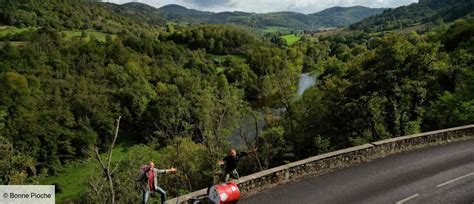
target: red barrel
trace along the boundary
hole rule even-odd
[[[229,182],[225,184],[218,184],[211,187],[209,191],[209,199],[215,203],[218,204],[225,204],[234,203],[239,200],[240,196],[240,190],[239,190],[237,185],[233,182]]]

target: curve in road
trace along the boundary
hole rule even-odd
[[[345,169],[319,176],[307,177],[300,180],[284,184],[270,189],[248,198],[239,201],[244,204],[259,203],[285,204],[290,203],[328,203],[332,204],[343,203],[450,203],[459,203],[474,204],[474,140],[468,140],[407,152],[392,155]]]

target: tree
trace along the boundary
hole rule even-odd
[[[196,112],[201,120],[197,124],[197,128],[200,136],[199,140],[206,148],[208,161],[210,166],[215,166],[215,162],[220,159],[222,153],[225,152],[228,146],[226,139],[231,132],[231,129],[235,128],[240,117],[245,104],[242,100],[243,97],[242,92],[228,84],[226,77],[222,75],[217,78],[216,86],[205,89],[199,97],[196,104]]]
[[[117,124],[114,137],[113,138],[111,145],[109,149],[109,154],[106,163],[103,162],[101,156],[100,156],[98,147],[95,148],[96,158],[99,163],[101,167],[103,172],[103,176],[105,177],[109,184],[109,190],[110,202],[113,204],[116,202],[115,197],[114,183],[112,175],[117,169],[120,163],[120,162],[115,165],[115,167],[111,166],[112,159],[113,149],[115,145],[118,134],[121,116],[119,116],[117,120]],[[89,184],[95,188],[94,184],[91,183]]]

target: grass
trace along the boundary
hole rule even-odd
[[[107,22],[111,25],[119,27],[122,27],[123,25],[115,21],[111,20],[107,20]]]
[[[415,32],[419,30],[423,30],[429,27],[429,24],[417,24],[415,25],[414,25],[404,28],[400,30],[396,30],[396,32],[402,33],[406,33]]]
[[[92,36],[93,37],[97,39],[97,40],[101,42],[105,42],[106,40],[106,36],[111,34],[106,34],[101,32],[91,31],[85,31],[87,35],[87,40],[90,40]],[[82,33],[83,31],[63,31],[61,32],[65,34],[65,39],[70,40],[74,38],[77,38],[82,36]],[[115,35],[110,35],[113,37],[115,37]]]
[[[0,27],[0,37],[6,36],[6,35],[10,34],[12,35],[17,34],[33,29],[38,29],[31,27],[27,28],[5,27]],[[101,33],[103,32],[89,31],[84,31],[88,34],[87,41],[88,41],[93,37],[97,39],[97,40],[101,42],[105,42],[106,40],[106,35],[111,35],[113,39],[116,35]],[[74,38],[77,38],[82,36],[82,31],[61,31],[61,33],[65,34],[65,38],[66,40],[70,40]],[[27,44],[27,42],[23,41],[10,41],[10,44],[15,47],[21,46]],[[6,42],[0,41],[0,48],[4,47],[5,43]]]
[[[67,198],[77,197],[83,192],[87,189],[88,185],[87,183],[90,176],[93,172],[97,171],[99,167],[99,163],[94,158],[90,158],[90,159],[79,162],[72,163],[65,166],[57,175],[53,176],[40,180],[40,184],[47,185],[58,184],[61,189],[61,193],[56,193],[56,202],[60,203],[62,201]],[[114,149],[112,161],[118,161],[121,159],[125,159],[128,155],[127,148],[131,146],[136,143],[132,140],[124,140],[119,142]],[[108,152],[100,155],[105,163],[108,156]]]
[[[5,27],[0,27],[0,37],[3,37],[9,34],[12,35],[18,34],[29,30],[31,29],[33,30],[37,28],[30,27],[24,28],[20,28],[7,26]]]
[[[1,26],[0,29],[0,37],[3,37],[7,35],[13,35],[21,33],[30,30],[35,30],[39,28],[32,27],[20,28],[8,26]],[[89,30],[85,30],[84,32],[86,32],[88,36],[87,40],[90,40],[92,36],[93,37],[102,42],[106,42],[106,36],[108,35],[112,35],[110,36],[115,37],[116,35],[101,33],[103,32],[98,32]],[[65,38],[66,40],[70,40],[77,37],[81,37],[83,32],[84,31],[78,30],[79,31],[61,31],[61,33],[65,34]],[[18,42],[17,45],[24,44],[23,42]],[[15,46],[15,42],[11,42],[13,43],[11,44]]]
[[[344,35],[348,35],[352,32],[349,29],[345,28],[338,28],[336,29],[319,30],[319,31],[313,33],[314,36],[327,36]]]
[[[10,42],[11,46],[16,47],[20,46],[28,44],[26,43],[28,42],[20,41],[12,41]],[[0,40],[0,48],[4,48],[3,47],[5,44],[5,42],[1,42]]]
[[[216,73],[220,73],[224,71],[226,69],[223,67],[216,67]]]
[[[281,38],[285,39],[287,41],[287,45],[290,46],[294,44],[295,43],[300,40],[300,37],[295,35],[296,34],[291,34],[289,35],[281,36]]]
[[[213,59],[220,62],[221,63],[225,61],[226,59],[230,58],[238,62],[246,63],[246,59],[245,56],[241,55],[220,55],[212,54]],[[215,73],[220,73],[224,71],[226,67],[218,66],[215,71],[217,72]]]
[[[290,30],[290,29],[285,27],[271,26],[266,26],[268,27],[264,27],[266,28],[262,30],[267,33],[276,33],[281,31],[284,32],[289,32]]]
[[[227,58],[232,58],[234,60],[242,62],[245,62],[246,60],[245,56],[241,55],[217,55],[213,54],[212,57],[213,55],[214,60],[216,60],[220,62],[224,62]]]

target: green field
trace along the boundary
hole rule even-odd
[[[265,29],[263,29],[264,32],[269,33],[284,32],[289,32],[290,30],[291,29],[284,27],[272,26],[269,26],[265,27]]]
[[[6,27],[0,27],[0,37],[3,37],[9,34],[13,35],[21,33],[27,31],[31,29],[33,30],[37,28],[27,27],[29,28]]]
[[[214,60],[216,60],[220,62],[224,62],[227,58],[230,58],[237,61],[243,62],[247,61],[246,60],[245,56],[241,55],[218,55],[214,54],[212,55]]]
[[[220,73],[224,71],[225,69],[225,67],[216,67],[216,73]]]
[[[227,59],[231,59],[236,61],[244,63],[246,60],[245,56],[241,55],[220,55],[212,54],[213,59],[221,63],[223,62]],[[222,66],[218,66],[215,71],[217,72],[215,73],[220,73],[224,71],[225,69],[226,68]]]
[[[18,34],[29,30],[34,30],[38,28],[30,27],[26,28],[8,27],[0,27],[0,37],[3,37],[9,34],[12,35]],[[106,38],[106,36],[111,34],[105,34],[105,33],[87,30],[86,32],[88,37],[87,36],[87,40],[90,40],[92,36],[93,37],[102,42],[105,42]],[[80,31],[61,31],[61,33],[65,34],[65,39],[69,40],[73,38],[80,37],[82,36],[82,31],[78,30]],[[12,42],[12,45],[16,45],[15,44],[15,42]],[[115,37],[115,34],[110,36]],[[17,44],[22,44],[20,43],[16,43]]]
[[[9,34],[12,35],[18,34],[29,30],[36,29],[31,27],[27,28],[5,27],[0,27],[0,37],[3,37]],[[85,31],[87,34],[87,41],[91,39],[91,37],[95,37],[98,41],[105,42],[106,40],[106,35],[111,35],[113,39],[117,35],[106,34],[101,32],[89,31]],[[77,38],[82,36],[82,31],[61,31],[65,36],[65,40],[70,40],[74,38]],[[11,41],[10,44],[15,47],[23,45],[24,45],[28,42],[20,41]],[[0,41],[0,48],[4,46],[6,42]]]
[[[90,40],[92,36],[93,37],[95,38],[99,41],[104,42],[106,41],[106,36],[111,34],[106,34],[101,32],[91,31],[87,30],[89,31],[85,31],[87,35],[87,40]],[[65,34],[65,39],[69,40],[74,38],[81,37],[83,31],[63,31],[61,32]],[[113,37],[115,37],[115,35],[110,35]]]
[[[295,35],[295,34],[291,34],[289,35],[281,36],[281,38],[285,39],[287,41],[287,45],[291,46],[293,44],[300,40],[301,37]]]
[[[57,175],[48,177],[38,182],[43,185],[47,185],[58,184],[61,190],[61,193],[56,193],[56,202],[59,202],[67,198],[78,197],[81,193],[85,191],[89,185],[88,182],[91,174],[95,171],[99,170],[99,164],[94,158],[90,158],[81,162],[73,163],[66,165]],[[128,155],[127,149],[134,144],[134,141],[123,141],[115,146],[113,154],[112,161],[118,161],[121,159],[125,159]],[[108,157],[108,153],[101,155],[104,162],[106,162],[106,157]]]
[[[13,41],[9,43],[11,44],[10,45],[14,47],[18,47],[19,46],[24,45],[28,42],[20,41]],[[5,44],[5,42],[0,42],[0,48],[2,48]]]

